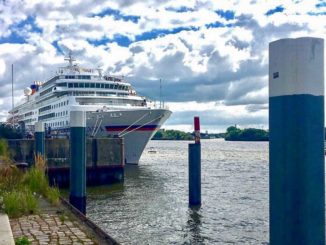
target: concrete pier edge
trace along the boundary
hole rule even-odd
[[[119,245],[119,243],[113,238],[109,235],[102,229],[98,226],[92,221],[85,216],[85,215],[72,205],[67,200],[62,197],[60,197],[60,199],[61,203],[65,206],[79,219],[87,226],[97,235],[110,244]]]
[[[14,240],[13,235],[9,221],[9,219],[8,215],[4,213],[0,213],[0,244],[13,245],[15,245],[15,241]]]

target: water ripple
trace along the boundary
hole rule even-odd
[[[126,166],[124,184],[88,189],[88,216],[122,244],[268,244],[268,143],[260,142],[227,142],[220,140],[203,140],[202,145],[202,205],[200,209],[188,209],[188,172],[187,168],[188,142],[156,141],[151,141],[148,146],[157,149],[157,154],[150,154],[145,150],[139,166]]]

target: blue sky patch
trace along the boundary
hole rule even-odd
[[[52,45],[56,48],[57,51],[62,51],[61,47],[58,45],[58,41],[54,41],[53,43],[52,41]]]
[[[215,11],[218,15],[227,20],[231,20],[235,18],[235,12],[230,10],[222,11],[224,10],[219,10]]]
[[[282,6],[277,6],[277,7],[266,12],[265,15],[269,16],[279,12],[282,12],[286,9]]]
[[[322,1],[314,6],[318,7],[316,8],[326,7],[326,2]]]
[[[183,6],[184,7],[174,8],[166,8],[167,11],[171,11],[180,13],[187,12],[193,12],[194,10],[194,9]]]
[[[31,31],[33,32],[42,33],[42,29],[39,28],[35,23],[35,17],[31,16],[28,16],[25,20],[20,22],[17,24],[11,26],[10,28],[17,29],[23,29],[27,27],[28,25],[31,26]]]
[[[326,12],[308,12],[308,15],[315,16],[319,16],[326,15]]]
[[[208,28],[215,28],[224,27],[226,26],[222,23],[217,21],[217,22],[212,23],[204,25]]]
[[[11,25],[9,29],[11,30],[11,34],[7,37],[3,37],[0,39],[0,43],[17,43],[21,44],[26,43],[26,41],[23,35],[24,34],[26,34],[26,31],[29,32],[33,32],[42,33],[42,29],[39,28],[35,23],[35,18],[31,16],[27,16],[29,17],[18,23]],[[30,30],[26,30],[28,26],[29,26]]]
[[[100,17],[109,16],[113,16],[115,20],[117,20],[132,21],[134,23],[138,23],[140,16],[128,15],[124,15],[118,10],[108,8],[101,12],[96,14],[93,14],[90,16],[94,17],[96,16]]]
[[[133,41],[128,38],[127,36],[119,35],[114,35],[114,37],[113,39],[105,38],[98,40],[94,40],[88,39],[87,41],[91,44],[97,47],[97,46],[104,45],[107,43],[111,43],[115,42],[120,46],[124,47],[128,47]]]
[[[14,32],[13,32],[9,35],[11,36],[5,37],[1,37],[0,40],[0,44],[7,43],[11,43],[22,44],[26,43],[26,40],[21,36],[16,34],[18,33]]]
[[[142,41],[147,40],[154,39],[158,37],[170,34],[175,34],[185,30],[189,31],[190,30],[197,30],[200,28],[194,27],[177,27],[179,28],[169,29],[155,29],[149,32],[145,32],[140,35],[137,35],[136,37],[136,41]]]
[[[198,28],[194,27],[177,27],[179,28],[169,29],[155,29],[151,31],[142,33],[142,34],[136,36],[134,41],[127,37],[128,36],[119,35],[115,35],[113,39],[104,38],[100,40],[94,40],[88,39],[87,41],[91,44],[95,46],[99,46],[108,43],[116,42],[119,46],[128,47],[131,43],[140,41],[151,40],[159,37],[162,36],[170,34],[175,34],[180,32],[184,30],[198,30]]]

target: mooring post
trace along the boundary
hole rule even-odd
[[[301,244],[325,244],[325,213],[324,164],[324,46],[323,39],[306,37],[295,39],[283,39],[270,43],[269,48],[269,133],[270,187],[270,245]]]
[[[44,123],[40,121],[35,123],[35,154],[38,155],[42,155],[44,158],[45,150],[45,134]]]
[[[86,129],[86,121],[85,112],[79,111],[72,111],[70,114],[70,159],[71,163],[70,170],[70,195],[69,200],[71,204],[84,214],[86,214]]]
[[[188,154],[189,160],[188,158],[189,164],[189,206],[194,206],[201,205],[201,154],[200,133],[200,128],[199,117],[195,117],[194,119],[195,137],[195,143],[193,144],[189,144]]]

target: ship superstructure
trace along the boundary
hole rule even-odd
[[[125,153],[126,163],[130,163],[137,164],[142,153],[148,141],[167,119],[171,113],[168,109],[162,108],[156,108],[155,104],[143,96],[139,96],[129,83],[122,77],[103,75],[101,69],[94,69],[84,68],[73,63],[74,60],[71,54],[65,59],[70,63],[65,67],[60,67],[57,71],[55,75],[45,82],[36,82],[24,90],[25,97],[23,101],[9,112],[10,114],[8,121],[12,123],[19,123],[24,127],[27,133],[33,133],[35,122],[40,121],[44,121],[46,133],[54,137],[64,137],[69,135],[70,111],[85,111],[87,116],[87,132],[89,137],[124,137],[125,141]]]

